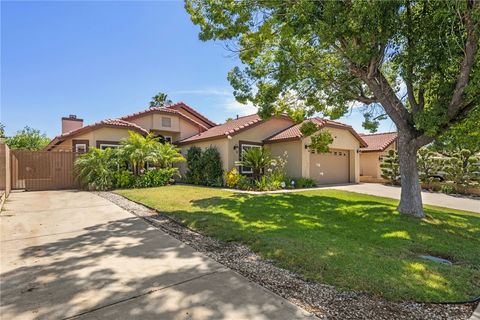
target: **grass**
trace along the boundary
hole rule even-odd
[[[273,260],[276,265],[296,272],[308,279],[337,286],[338,288],[366,292],[396,301],[454,301],[470,299],[480,294],[480,214],[430,206],[425,208],[428,219],[419,220],[402,216],[395,209],[397,201],[378,197],[336,190],[319,190],[296,193],[261,195],[240,194],[216,189],[178,185],[158,188],[116,191],[121,195],[155,208],[201,233],[226,241],[237,241],[247,245],[263,257]],[[422,254],[428,254],[449,259],[455,263],[451,266],[435,263],[418,258]]]

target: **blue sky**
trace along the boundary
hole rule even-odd
[[[69,114],[75,114],[84,119],[86,124],[104,119],[117,117],[147,108],[149,99],[158,91],[166,92],[173,101],[184,101],[216,122],[222,122],[229,117],[251,113],[254,108],[241,105],[234,100],[231,87],[226,79],[227,72],[240,62],[218,42],[201,42],[198,38],[198,27],[193,25],[183,7],[183,2],[32,2],[1,2],[1,99],[0,122],[6,125],[6,131],[8,136],[27,125],[41,130],[51,137],[60,133],[60,118]],[[362,118],[357,110],[340,120],[351,125],[360,132],[364,131],[361,127]],[[390,131],[395,129],[389,120],[381,125],[380,131]]]

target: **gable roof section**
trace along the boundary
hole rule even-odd
[[[396,140],[398,136],[398,132],[385,132],[387,133],[365,134],[361,134],[361,137],[367,142],[368,146],[360,149],[362,153],[363,152],[383,151],[388,147]]]
[[[67,132],[57,136],[53,139],[50,142],[44,149],[48,151],[54,146],[70,138],[98,129],[106,127],[113,128],[118,128],[131,130],[139,133],[146,136],[149,132],[136,124],[120,119],[108,119],[89,125],[85,126],[81,128]]]
[[[299,140],[305,136],[301,133],[300,128],[302,123],[296,124],[277,133],[265,139],[263,143],[274,143],[286,141]],[[316,117],[316,118],[307,119],[306,121],[314,122],[317,126],[318,130],[325,127],[330,127],[348,130],[360,143],[361,147],[366,147],[367,144],[362,138],[351,126],[338,122],[326,119]]]
[[[211,140],[221,138],[225,138],[239,133],[261,123],[268,120],[262,120],[258,114],[252,114],[228,121],[224,123],[211,128],[209,130],[185,139],[179,142],[179,145],[181,145],[207,140]],[[282,115],[279,117],[287,117]]]
[[[198,112],[183,102],[179,102],[171,105],[165,107],[171,109],[173,109],[187,116],[192,116],[204,124],[209,128],[216,126],[217,126],[217,124],[203,115]]]
[[[128,121],[134,119],[147,115],[155,113],[161,113],[165,114],[176,115],[195,125],[199,127],[203,130],[208,130],[210,127],[202,123],[189,116],[185,113],[182,113],[172,108],[173,106],[178,105],[184,103],[180,103],[165,107],[155,107],[149,108],[139,112],[133,113],[129,115],[121,117],[120,119]]]

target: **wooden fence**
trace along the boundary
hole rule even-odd
[[[18,150],[11,150],[11,185],[12,189],[23,189],[31,191],[65,189],[74,189],[78,188],[78,184],[74,177],[73,169],[75,160],[79,154],[72,152],[31,151]]]

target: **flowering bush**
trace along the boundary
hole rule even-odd
[[[241,176],[236,168],[233,168],[233,169],[227,172],[225,176],[225,185],[231,188],[236,188],[238,185],[240,181],[242,176]]]

